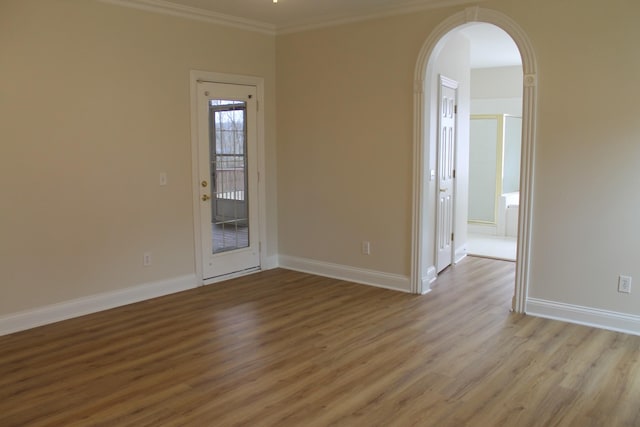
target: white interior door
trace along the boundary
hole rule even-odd
[[[439,96],[439,108],[437,156],[437,203],[436,258],[437,272],[441,271],[452,263],[452,258],[454,250],[453,244],[454,232],[453,228],[454,214],[455,159],[456,137],[455,133],[456,125],[457,82],[440,75]]]
[[[209,279],[260,268],[258,219],[257,130],[257,89],[253,86],[200,82],[197,89],[198,115],[198,160],[203,279]]]

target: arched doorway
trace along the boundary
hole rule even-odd
[[[432,32],[423,45],[416,64],[414,90],[414,131],[413,218],[412,265],[411,277],[412,291],[416,293],[425,293],[430,290],[429,284],[436,276],[433,243],[433,237],[428,233],[429,227],[435,228],[434,216],[429,214],[430,202],[435,199],[434,190],[425,184],[429,179],[425,166],[428,162],[435,146],[434,128],[436,125],[433,119],[437,103],[438,89],[433,83],[438,77],[434,70],[434,59],[443,48],[446,37],[452,30],[471,23],[488,23],[499,27],[512,37],[519,49],[522,57],[523,79],[522,138],[520,181],[520,215],[518,227],[518,240],[515,284],[513,304],[514,311],[522,313],[525,311],[529,274],[532,208],[533,170],[535,139],[535,108],[536,104],[537,68],[533,49],[526,35],[515,22],[502,13],[478,7],[471,7],[452,16],[443,22]]]

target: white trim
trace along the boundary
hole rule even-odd
[[[631,334],[636,335],[640,335],[640,316],[616,312],[569,304],[561,303],[541,299],[531,298],[527,298],[526,313],[530,315],[573,323]]]
[[[0,336],[52,323],[97,312],[145,300],[195,288],[198,284],[193,274],[168,279],[144,284],[120,290],[98,294],[7,315],[0,317]]]
[[[342,25],[407,14],[442,8],[466,5],[480,1],[487,1],[485,0],[451,0],[429,1],[417,0],[410,4],[398,5],[392,5],[376,12],[366,13],[358,16],[338,18],[329,18],[320,22],[277,27],[276,33],[277,35],[294,33],[337,26]]]
[[[428,277],[424,277],[422,280],[422,290],[421,294],[424,295],[430,293],[432,290],[430,286],[430,284],[433,280],[428,279]]]
[[[274,25],[266,23],[211,11],[173,3],[168,1],[160,0],[97,0],[102,2],[131,8],[173,16],[236,28],[271,35],[275,35],[277,29]]]
[[[422,278],[422,282],[421,293],[423,295],[428,293],[432,290],[430,285],[437,279],[437,275],[436,268],[434,265],[427,267],[427,272],[426,276]]]
[[[417,0],[409,4],[390,6],[378,11],[350,17],[322,17],[320,22],[311,22],[304,24],[298,24],[278,26],[270,23],[264,22],[179,4],[164,0],[96,0],[105,3],[147,11],[236,28],[271,35],[287,34],[371,20],[441,8],[477,3],[484,0]]]
[[[256,114],[257,123],[258,167],[258,208],[259,238],[261,243],[259,252],[261,269],[265,266],[267,242],[266,197],[265,154],[264,79],[260,77],[213,72],[198,70],[190,70],[191,105],[191,129],[192,179],[194,227],[195,274],[200,282],[204,282],[203,278],[201,229],[200,212],[200,183],[198,165],[198,151],[197,90],[198,81],[203,81],[228,84],[255,86],[257,91],[258,110]]]
[[[405,276],[337,264],[296,257],[284,255],[280,255],[279,259],[280,263],[280,267],[287,269],[353,282],[397,291],[410,292],[409,283],[409,278]]]
[[[513,310],[519,313],[524,313],[527,299],[530,270],[530,251],[533,217],[534,168],[536,133],[537,79],[537,63],[531,42],[526,34],[514,20],[499,12],[474,6],[457,13],[440,23],[431,33],[425,42],[419,54],[414,76],[414,141],[413,203],[412,228],[411,288],[414,293],[421,293],[422,264],[424,228],[422,224],[422,216],[424,192],[424,154],[429,121],[425,119],[430,110],[431,96],[437,96],[427,82],[431,82],[434,74],[432,57],[441,50],[443,40],[450,31],[472,22],[483,22],[495,25],[507,32],[513,38],[522,56],[523,78],[523,132],[521,158],[520,203],[515,286]]]
[[[454,264],[456,264],[462,261],[467,255],[467,250],[466,245],[464,245],[461,247],[456,248],[455,253]]]

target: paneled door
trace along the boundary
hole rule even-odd
[[[202,254],[203,279],[206,280],[260,268],[258,228],[257,119],[257,92],[255,86],[201,82],[197,86],[198,118],[198,160]]]
[[[452,257],[455,249],[453,244],[454,234],[453,226],[454,222],[454,211],[455,159],[456,137],[457,91],[458,83],[443,76],[440,76],[439,92],[438,125],[437,162],[437,221],[436,240],[437,244],[436,253],[437,272],[441,271],[452,263]]]

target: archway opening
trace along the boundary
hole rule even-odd
[[[533,150],[535,141],[536,63],[529,40],[517,24],[501,13],[477,7],[472,7],[451,17],[438,26],[426,41],[420,54],[416,68],[414,102],[415,114],[414,151],[414,233],[412,265],[412,284],[416,293],[427,293],[430,289],[430,284],[437,275],[436,222],[438,218],[436,202],[440,189],[434,176],[437,168],[438,110],[440,89],[436,83],[443,74],[440,59],[448,44],[454,43],[464,29],[478,23],[492,24],[505,32],[515,43],[522,59],[521,85],[522,89],[521,116],[522,120],[521,165],[519,176],[519,211],[516,271],[513,309],[517,312],[524,312],[528,285],[529,250],[531,227],[533,168]],[[468,175],[464,177],[464,164],[468,164],[468,149],[456,155],[456,168],[463,167],[457,175],[456,189],[458,193],[468,193]],[[463,94],[469,101],[460,108],[462,126],[456,126],[459,140],[468,141],[469,126],[464,126],[470,116],[470,94]],[[461,204],[454,216],[466,229],[467,207]],[[459,57],[452,56],[446,59],[448,69],[463,66]],[[453,249],[452,262],[461,255]],[[464,247],[464,231],[460,243],[456,247]],[[470,59],[467,52],[468,68]]]

